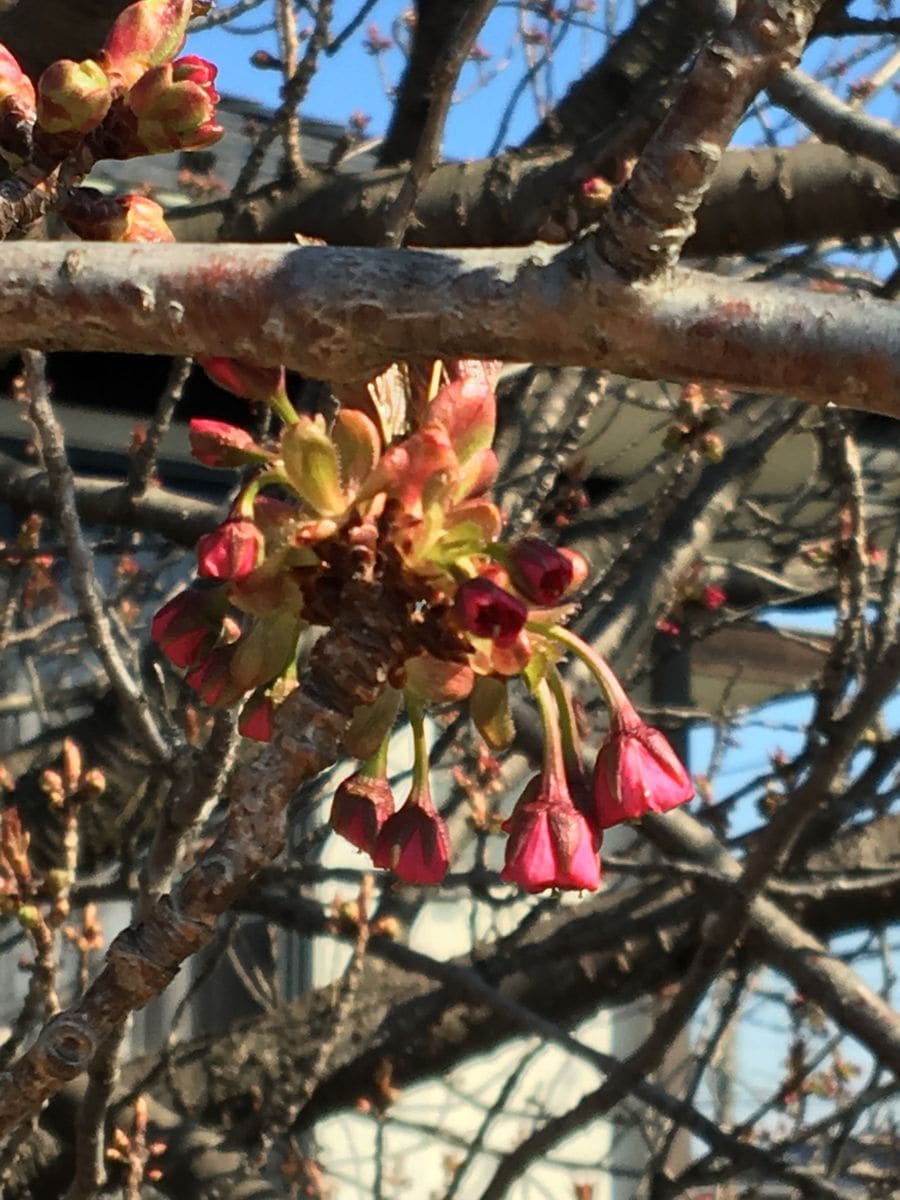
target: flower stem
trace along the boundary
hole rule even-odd
[[[417,699],[406,693],[405,702],[412,729],[414,754],[413,775],[413,794],[419,793],[430,797],[429,759],[423,707]]]
[[[543,780],[545,789],[554,780],[557,784],[566,778],[562,742],[559,719],[560,715],[550,687],[545,680],[541,680],[534,692],[535,700],[539,710],[542,727],[544,751],[543,770]]]
[[[527,627],[560,644],[572,653],[585,665],[599,685],[606,703],[612,714],[633,711],[633,706],[617,677],[605,659],[574,633],[559,625],[549,626],[534,622],[529,622]]]
[[[552,664],[548,670],[546,678],[558,709],[560,729],[564,758],[568,772],[573,779],[579,777],[583,771],[581,741],[578,731],[570,695],[557,668]]]
[[[299,419],[297,413],[284,390],[279,390],[271,394],[268,400],[269,405],[282,422],[287,426],[295,424]]]

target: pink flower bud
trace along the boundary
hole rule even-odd
[[[257,364],[226,357],[199,357],[196,360],[212,381],[225,390],[246,400],[268,402],[275,395],[285,390],[285,372],[283,367],[264,367]]]
[[[34,120],[36,99],[34,87],[31,80],[12,53],[0,42],[0,114],[14,111],[25,119]]]
[[[516,883],[529,892],[537,892],[548,888],[597,890],[600,882],[600,868],[596,840],[585,817],[577,810],[563,781],[536,776],[531,780],[503,828],[509,833],[504,866],[500,876],[506,881]]]
[[[595,765],[594,782],[595,817],[601,829],[641,817],[646,812],[663,813],[691,799],[694,789],[690,777],[669,743],[661,732],[645,724],[633,710],[623,710],[613,716],[610,732],[600,749]]]
[[[573,565],[570,559],[548,543],[537,537],[526,537],[509,548],[508,565],[511,578],[516,587],[526,599],[533,603],[545,606],[556,604],[570,588],[573,578]]]
[[[401,880],[408,883],[433,884],[443,880],[449,866],[449,838],[445,824],[427,795],[414,791],[401,809],[386,820],[379,833],[373,856],[374,864],[379,867],[392,869]]]
[[[606,206],[614,190],[613,183],[601,176],[592,176],[582,181],[579,189],[582,200],[588,206],[594,208],[601,208]]]
[[[199,418],[190,420],[189,437],[192,453],[197,460],[207,466],[223,468],[237,467],[268,460],[268,454],[258,446],[246,430],[224,422]]]
[[[395,805],[393,793],[386,778],[369,776],[363,772],[357,772],[341,782],[334,795],[329,822],[338,833],[353,845],[370,854],[374,854],[379,833],[386,822],[394,813]]]
[[[55,134],[74,132],[85,134],[97,127],[108,113],[112,100],[109,81],[101,66],[90,58],[81,62],[62,59],[49,65],[38,80],[37,113],[38,124],[48,133]]]
[[[491,639],[501,648],[508,647],[515,642],[527,619],[527,608],[518,598],[505,591],[487,578],[477,577],[464,582],[457,591],[455,605],[457,616],[463,628],[476,636]]]
[[[723,589],[713,585],[708,585],[703,588],[702,597],[703,606],[712,612],[723,606],[727,601],[727,594]]]
[[[198,573],[202,576],[219,579],[239,579],[251,573],[255,568],[263,552],[264,540],[261,532],[252,520],[232,518],[199,539],[197,545]]]
[[[132,87],[127,96],[127,104],[137,121],[135,148],[142,147],[144,153],[163,153],[169,151],[199,149],[215,143],[223,135],[223,128],[215,123],[215,107],[219,97],[213,86],[216,70],[212,64],[192,56],[186,59],[151,68]]]
[[[132,84],[150,68],[170,61],[183,45],[192,7],[192,0],[138,0],[122,11],[113,24],[105,42],[102,58],[106,67],[124,80],[126,86]]]
[[[151,622],[151,636],[165,656],[177,666],[184,668],[196,662],[211,650],[221,630],[221,617],[223,606],[223,597],[219,589],[196,588],[190,587],[179,593],[157,611]]]

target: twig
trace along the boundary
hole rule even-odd
[[[473,0],[465,8],[456,30],[448,39],[445,51],[433,66],[429,105],[414,156],[398,193],[387,211],[384,221],[383,244],[390,247],[401,246],[414,214],[419,195],[438,163],[442,136],[457,80],[482,27],[496,0]]]
[[[303,56],[295,72],[282,88],[282,102],[270,121],[260,133],[252,150],[243,166],[225,206],[220,239],[227,240],[233,233],[242,205],[254,183],[269,147],[305,97],[316,71],[320,52],[324,50],[328,42],[328,33],[334,0],[320,0],[316,13],[314,28],[307,42]]]
[[[132,453],[129,466],[128,491],[133,498],[144,498],[155,469],[158,452],[162,441],[170,427],[175,409],[182,396],[184,387],[191,373],[192,359],[177,356],[172,362],[164,389],[158,401],[156,411],[150,424],[144,432],[143,439]]]
[[[93,555],[83,535],[77,510],[73,474],[66,455],[63,431],[54,414],[48,393],[43,355],[33,351],[24,351],[23,357],[30,400],[29,412],[39,436],[48,480],[55,496],[56,512],[71,568],[71,583],[90,643],[104,667],[132,729],[153,757],[162,763],[170,760],[172,752],[151,711],[146,697],[136,683],[115,642],[96,576]]]
[[[105,1144],[105,1124],[107,1111],[119,1074],[119,1057],[127,1026],[127,1019],[118,1023],[96,1052],[89,1067],[87,1088],[78,1112],[75,1134],[76,1156],[74,1178],[63,1200],[89,1200],[106,1181]]]
[[[768,84],[768,91],[773,100],[802,122],[823,141],[840,146],[850,153],[861,155],[881,164],[896,174],[900,174],[900,133],[890,123],[855,109],[837,98],[831,90],[796,67],[793,71],[777,76]]]
[[[299,42],[294,0],[276,0],[276,27],[284,84],[284,88],[288,87],[297,70]],[[295,105],[285,115],[282,125],[282,133],[286,163],[289,173],[295,178],[301,176],[303,169],[303,158],[300,139],[300,117]]]

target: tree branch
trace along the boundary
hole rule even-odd
[[[411,346],[423,357],[485,357],[591,366],[634,377],[714,381],[729,387],[790,394],[810,404],[831,403],[894,415],[900,414],[900,333],[893,304],[864,297],[810,292],[683,271],[629,286],[601,263],[589,243],[555,254],[547,248],[458,253],[393,250],[175,245],[86,245],[75,251],[55,244],[18,244],[6,246],[0,266],[0,337],[7,348],[29,343],[42,349],[121,350],[158,354],[231,355],[286,366],[318,379],[368,379],[387,363],[408,356]]]

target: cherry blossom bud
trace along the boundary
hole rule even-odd
[[[564,780],[551,774],[550,778],[536,776],[531,780],[503,828],[509,833],[504,867],[500,875],[506,881],[516,883],[529,892],[537,892],[549,888],[597,890],[600,882],[600,868],[596,840],[585,817],[576,809]]]
[[[588,206],[594,208],[602,208],[607,205],[614,191],[614,186],[610,181],[601,176],[592,176],[582,181],[579,188],[581,199]]]
[[[702,602],[705,608],[711,611],[714,611],[723,606],[727,601],[727,594],[722,588],[712,585],[708,585],[703,588],[702,597]]]
[[[171,61],[184,43],[193,0],[139,0],[123,10],[114,22],[106,39],[102,55],[103,65],[122,79],[127,86],[133,83],[150,68]]]
[[[429,795],[414,789],[402,808],[386,820],[379,833],[372,858],[376,866],[391,869],[404,882],[420,884],[435,884],[443,879],[449,866],[449,838],[445,823],[435,809]]]
[[[197,545],[198,573],[202,576],[219,579],[239,579],[253,572],[262,555],[264,546],[262,533],[252,521],[240,518],[232,518],[199,539]]]
[[[221,614],[224,598],[218,589],[191,587],[183,590],[158,610],[151,623],[151,636],[165,656],[178,667],[186,667],[196,662],[211,650],[221,630]]]
[[[274,395],[285,392],[285,372],[283,367],[265,367],[258,364],[227,357],[206,356],[196,358],[198,365],[202,367],[211,380],[224,390],[250,401],[269,402]]]
[[[195,418],[190,421],[189,437],[192,453],[197,460],[210,467],[228,468],[242,466],[268,460],[268,454],[257,445],[250,434],[242,428],[215,420]]]
[[[689,800],[695,793],[690,777],[669,743],[662,733],[644,723],[632,708],[613,713],[610,732],[600,749],[595,765],[594,782],[595,817],[601,829],[641,817],[647,812],[663,813]]]
[[[137,121],[135,151],[151,154],[179,150],[199,149],[218,142],[224,132],[223,127],[215,123],[215,107],[219,97],[213,86],[216,70],[214,65],[193,55],[172,63],[165,63],[146,72],[132,87],[127,96],[127,104]]]
[[[329,822],[338,833],[353,845],[373,856],[379,834],[386,821],[394,815],[395,805],[393,793],[386,777],[368,774],[364,769],[342,780],[334,795]]]
[[[700,441],[700,450],[705,459],[713,463],[718,463],[723,460],[725,453],[725,448],[723,440],[720,435],[714,432],[704,433]]]
[[[553,546],[537,537],[526,537],[509,547],[508,567],[512,581],[521,594],[530,602],[544,606],[556,604],[570,588],[573,578],[573,565],[569,558],[562,554]]]
[[[500,648],[510,646],[515,642],[527,619],[527,608],[521,600],[505,591],[487,578],[477,577],[464,582],[458,589],[455,602],[456,613],[463,628],[478,637],[491,638]]]
[[[89,59],[79,62],[61,58],[49,65],[39,78],[37,90],[37,121],[45,131],[52,134],[75,132],[85,134],[97,127],[104,120],[112,101],[109,80],[99,63]]]
[[[32,129],[35,119],[36,98],[33,84],[13,55],[0,43],[0,155],[13,169],[17,169],[30,158],[32,150]]]

